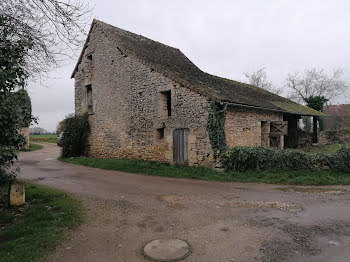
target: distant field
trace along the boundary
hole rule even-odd
[[[31,135],[30,137],[30,141],[33,142],[42,142],[57,143],[57,135]]]

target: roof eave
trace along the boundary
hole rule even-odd
[[[322,116],[319,114],[311,114],[303,113],[291,112],[283,110],[274,109],[270,108],[256,106],[244,104],[237,103],[233,102],[225,101],[221,101],[221,103],[223,103],[234,106],[247,108],[258,109],[266,111],[276,112],[280,113],[296,115],[305,116]]]
[[[87,48],[90,37],[90,35],[92,31],[93,27],[95,24],[97,20],[95,19],[93,19],[93,22],[92,22],[86,39],[83,47],[78,60],[71,75],[71,78],[73,78],[75,77],[75,73],[77,72],[79,64],[81,63],[85,49]]]

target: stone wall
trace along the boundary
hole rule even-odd
[[[188,140],[188,165],[212,165],[213,154],[206,129],[210,102],[207,98],[190,90],[171,80],[143,64],[137,59],[122,53],[117,49],[118,42],[111,43],[96,26],[91,33],[88,46],[84,52],[83,58],[75,75],[75,107],[77,115],[87,112],[87,96],[86,85],[91,85],[93,102],[93,113],[88,117],[91,124],[91,134],[89,140],[90,146],[89,155],[94,157],[107,158],[139,158],[151,160],[173,162],[173,130],[177,128],[185,128],[189,129]],[[164,115],[164,97],[161,92],[171,91],[171,116]],[[156,131],[164,127],[164,138],[160,138]],[[87,59],[87,55],[92,55],[92,60]]]
[[[20,133],[23,137],[24,135],[24,137],[26,141],[26,145],[24,147],[25,149],[29,149],[30,136],[29,131],[29,127],[23,127],[20,129]]]
[[[261,121],[282,121],[284,116],[280,113],[258,110],[254,109],[244,108],[230,106],[227,108],[225,125],[226,141],[228,147],[243,146],[261,146]]]

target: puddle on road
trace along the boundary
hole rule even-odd
[[[159,200],[164,201],[170,203],[172,203],[182,199],[184,197],[182,197],[178,195],[161,195],[157,197]]]
[[[168,203],[173,207],[180,207],[177,209],[182,209],[184,203],[178,203],[185,201],[185,202],[189,201],[193,203],[193,201],[214,205],[220,207],[225,206],[235,208],[266,208],[279,210],[284,211],[301,211],[302,207],[299,205],[287,203],[284,203],[276,201],[246,201],[242,200],[232,201],[226,201],[219,203],[215,201],[199,199],[185,199],[184,196],[174,195],[161,195],[156,197],[157,199]]]
[[[35,160],[31,160],[23,159],[25,160],[20,160],[20,163],[24,165],[35,165],[39,163],[41,161]]]
[[[324,188],[306,187],[287,187],[283,188],[277,188],[277,190],[284,192],[299,193],[318,194],[337,194],[344,193],[348,192],[348,190],[342,189],[328,188]]]
[[[39,167],[38,169],[42,171],[61,171],[62,169],[63,168],[58,168],[44,167]]]
[[[242,187],[232,187],[233,190],[240,191],[246,191],[249,189]]]
[[[45,179],[45,177],[40,177],[33,179],[33,181],[41,181]]]
[[[157,197],[158,200],[166,202],[169,204],[169,207],[180,210],[187,209],[183,204],[178,203],[179,200],[183,200],[184,197],[183,196],[175,195],[161,195]]]
[[[301,211],[302,207],[298,205],[286,203],[278,202],[270,202],[258,201],[254,202],[246,201],[231,201],[226,203],[223,205],[235,208],[266,208],[275,209],[283,211]]]

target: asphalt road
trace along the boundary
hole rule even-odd
[[[55,144],[43,143],[44,148],[37,151],[21,153],[18,165],[22,168],[21,178],[33,182],[64,190],[71,193],[81,200],[86,209],[86,222],[78,229],[69,233],[69,238],[48,260],[53,261],[75,262],[118,261],[145,261],[140,252],[143,245],[149,241],[160,238],[180,238],[188,241],[192,248],[192,254],[183,261],[289,261],[350,262],[350,186],[340,186],[326,187],[321,190],[310,187],[303,188],[303,192],[297,192],[301,187],[296,188],[287,186],[260,184],[229,183],[167,178],[103,170],[65,163],[58,161],[59,149]]]

